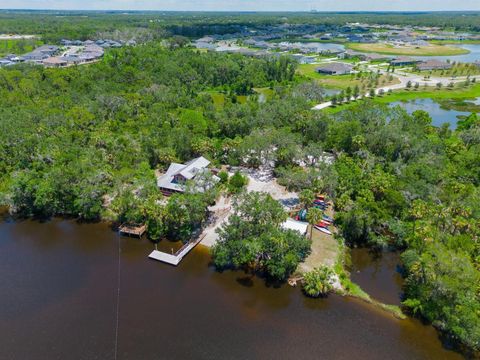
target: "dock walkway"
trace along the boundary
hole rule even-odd
[[[186,244],[181,248],[174,254],[170,254],[156,250],[152,251],[149,256],[149,258],[176,266],[180,263],[185,256],[197,245],[203,240],[203,236],[200,236],[199,238]]]

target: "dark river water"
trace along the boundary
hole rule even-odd
[[[358,300],[333,296],[323,300],[308,299],[296,288],[285,286],[280,288],[268,287],[259,279],[250,280],[241,272],[217,273],[209,265],[209,257],[205,248],[197,247],[177,268],[146,259],[153,246],[145,240],[120,237],[104,224],[81,225],[71,221],[58,220],[42,223],[31,221],[16,222],[8,220],[0,222],[0,359],[221,359],[456,359],[460,356],[443,348],[434,329],[411,319],[401,321]],[[362,273],[373,272],[367,264]]]
[[[351,279],[374,298],[384,303],[389,304],[400,305],[401,301],[403,280],[400,271],[400,257],[398,253],[394,252],[373,253],[364,248],[351,249],[351,260],[352,264],[350,269],[351,275]]]

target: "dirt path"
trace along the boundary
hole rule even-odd
[[[332,235],[328,235],[313,228],[312,244],[311,253],[304,262],[300,264],[298,270],[303,273],[303,272],[307,272],[312,270],[316,267],[323,265],[333,268],[337,259],[339,252],[339,248],[337,240],[334,239]]]

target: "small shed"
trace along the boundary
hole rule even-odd
[[[305,235],[307,234],[308,224],[308,223],[298,221],[291,219],[287,219],[284,223],[280,224],[283,229],[290,230],[298,231],[300,234]]]

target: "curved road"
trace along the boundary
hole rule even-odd
[[[382,87],[375,89],[375,94],[379,94],[381,91],[386,92],[390,90],[397,90],[406,88],[409,81],[412,85],[417,83],[421,86],[425,85],[430,86],[436,86],[437,83],[441,83],[443,86],[447,86],[451,83],[457,83],[462,82],[467,80],[467,77],[465,76],[453,78],[439,77],[432,77],[427,80],[422,76],[416,74],[412,74],[405,72],[394,73],[396,74],[388,73],[396,77],[400,82],[400,83]],[[312,108],[312,110],[320,110],[332,106],[332,102],[328,101],[317,105]],[[372,70],[379,70],[379,69],[374,66],[370,66],[369,69]],[[387,72],[380,69],[381,74],[387,74]],[[363,96],[368,97],[371,95],[368,93]],[[350,100],[356,100],[353,96]]]

